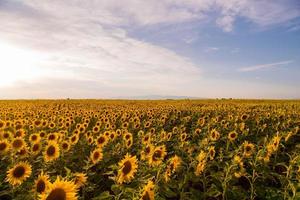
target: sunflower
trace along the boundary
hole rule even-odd
[[[151,141],[151,135],[152,134],[149,133],[145,134],[142,140],[142,143],[146,145],[147,143],[148,145]]]
[[[182,133],[180,136],[180,141],[182,142],[186,141],[187,137],[187,134],[186,133]]]
[[[18,138],[13,139],[11,143],[11,146],[13,150],[17,151],[21,150],[25,145],[26,147],[26,145],[25,141],[21,138],[17,137]]]
[[[56,126],[57,125],[53,122],[49,122],[51,123],[47,126],[51,129],[54,129]]]
[[[236,131],[232,131],[228,134],[228,138],[230,141],[234,141],[236,139],[238,135]]]
[[[128,132],[126,132],[123,137],[124,140],[127,141],[125,140],[130,140],[132,138],[132,134]]]
[[[103,155],[102,150],[101,148],[99,148],[95,149],[92,153],[91,151],[90,157],[90,161],[91,160],[93,164],[95,164],[102,160],[103,159]]]
[[[71,144],[74,145],[78,142],[79,138],[79,134],[73,134],[70,139]]]
[[[170,140],[172,137],[172,132],[168,132],[166,138],[167,136],[167,141],[171,141]]]
[[[94,143],[94,138],[91,136],[90,135],[87,139],[88,144],[91,145]]]
[[[55,160],[60,156],[60,149],[57,143],[55,142],[49,142],[44,153],[44,160],[47,162]]]
[[[61,147],[64,152],[68,152],[70,149],[70,143],[67,141],[65,141],[61,143]]]
[[[34,143],[31,147],[31,153],[35,155],[37,155],[40,151],[42,147],[41,143]]]
[[[142,191],[141,200],[154,200],[155,193],[154,192],[155,186],[153,182],[154,181],[149,180],[146,186],[145,185]]]
[[[180,166],[182,162],[181,158],[178,156],[176,155],[171,158],[170,159],[170,164],[168,166],[173,174]]]
[[[25,146],[17,152],[16,153],[17,156],[21,158],[25,158],[29,155],[29,151],[27,146]]]
[[[237,155],[235,155],[233,159],[233,162],[236,167],[236,172],[235,170],[234,175],[236,178],[240,178],[243,174],[244,176],[245,171],[244,164],[241,157]]]
[[[58,176],[54,183],[50,184],[49,185],[49,186],[44,193],[40,195],[40,199],[43,200],[76,200],[78,199],[77,194],[77,188],[73,181],[72,183],[72,181],[61,180]]]
[[[199,129],[198,127],[197,130],[196,128],[194,132],[195,134],[196,135],[200,135],[201,131],[200,127]]]
[[[215,129],[213,129],[210,133],[210,139],[213,141],[215,141],[219,139],[220,137],[220,133]]]
[[[117,179],[117,183],[121,184],[124,182],[128,183],[129,182],[133,179],[134,175],[137,171],[138,165],[138,161],[136,157],[137,156],[131,156],[127,153],[125,157],[118,163],[119,167]]]
[[[12,138],[12,133],[8,131],[4,132],[0,132],[0,139],[7,139],[8,140]]]
[[[275,137],[272,139],[272,143],[273,151],[277,151],[279,147],[281,138],[281,135],[280,137],[278,132]]]
[[[6,123],[2,120],[0,120],[0,129],[4,129],[6,125]]]
[[[47,135],[46,134],[44,131],[40,131],[39,134],[40,137],[43,138]]]
[[[152,153],[154,149],[154,146],[152,144],[148,144],[145,148],[141,153],[141,160],[144,160],[148,158]]]
[[[32,171],[31,165],[27,162],[19,162],[13,167],[7,171],[7,176],[6,181],[10,183],[11,185],[16,186],[21,184],[31,175]]]
[[[34,193],[35,192],[39,194],[41,194],[45,192],[48,187],[50,183],[49,181],[49,177],[48,175],[43,173],[42,171],[41,173],[35,181],[34,189]]]
[[[6,140],[0,140],[0,155],[3,154],[4,154],[9,151],[10,147],[10,143]]]
[[[74,176],[75,177],[74,181],[75,185],[79,188],[85,185],[87,181],[87,175],[84,173],[75,173]]]
[[[133,139],[131,138],[125,141],[126,148],[130,148],[131,147],[133,143]]]
[[[100,127],[98,126],[94,126],[92,130],[94,134],[95,133],[98,133],[100,131]]]
[[[199,162],[196,168],[195,173],[196,176],[200,176],[203,172],[206,166],[206,160],[202,160],[204,161]]]
[[[102,134],[96,138],[96,145],[100,148],[104,147],[108,142],[108,138],[103,134]]]
[[[155,166],[156,166],[162,163],[162,162],[164,158],[167,154],[165,145],[161,145],[163,146],[156,147],[153,151],[149,158],[149,161],[150,165]]]
[[[210,160],[213,160],[215,156],[216,153],[215,148],[214,146],[210,146],[208,150],[208,153]]]
[[[167,168],[163,176],[165,181],[165,182],[169,182],[169,181],[171,178],[172,173],[170,169],[171,168]]]
[[[117,135],[120,136],[122,135],[122,131],[119,129],[117,129],[116,132]]]
[[[32,134],[29,136],[29,140],[31,143],[35,143],[40,141],[40,139],[41,139],[39,134]]]
[[[109,137],[112,142],[116,137],[117,136],[115,132],[113,131],[111,131]]]
[[[250,157],[253,153],[255,151],[255,147],[254,144],[250,143],[247,141],[246,140],[243,144],[243,155],[246,157]]]
[[[244,121],[248,119],[249,117],[249,115],[245,114],[244,114],[239,118],[243,121]]]
[[[50,133],[47,137],[48,141],[56,141],[57,139],[57,134],[54,133]]]

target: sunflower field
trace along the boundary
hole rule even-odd
[[[13,101],[0,101],[0,200],[17,199],[28,200],[104,200],[139,199],[144,200],[185,199],[205,199],[210,200],[227,199],[248,200],[271,199],[300,199],[300,101],[254,100],[161,100],[153,101],[107,100],[17,100]]]

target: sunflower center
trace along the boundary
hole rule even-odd
[[[22,141],[18,139],[19,140],[15,140],[13,143],[13,147],[18,148],[22,147]]]
[[[149,154],[151,149],[149,148],[151,147],[146,147],[145,151],[147,155],[148,154]]]
[[[2,151],[6,149],[7,144],[5,143],[0,143],[0,151]]]
[[[16,178],[19,178],[23,176],[25,172],[25,168],[22,166],[18,166],[18,168],[17,166],[13,172],[13,176]]]
[[[246,152],[250,152],[251,151],[251,147],[250,146],[246,146],[246,150],[245,148]]]
[[[75,142],[76,140],[76,136],[73,136],[71,139],[72,142]]]
[[[32,138],[33,141],[37,140],[37,136],[35,135],[33,135]]]
[[[149,194],[148,191],[146,191],[142,198],[142,200],[150,200],[151,199]]]
[[[63,149],[67,149],[68,148],[68,144],[64,143],[62,145]]]
[[[46,185],[44,181],[43,180],[39,180],[37,184],[36,189],[38,193],[41,193],[45,191]]]
[[[125,138],[126,140],[130,139],[130,135],[126,135]]]
[[[104,143],[105,140],[104,137],[100,137],[97,141],[99,145],[100,144]]]
[[[51,156],[54,155],[56,150],[54,146],[50,146],[47,150],[47,155]]]
[[[123,166],[124,166],[122,170],[123,174],[125,175],[129,174],[132,168],[131,162],[130,161],[126,161]]]
[[[60,188],[57,188],[51,191],[51,192],[46,199],[47,200],[66,200],[66,191],[65,193],[64,189]]]
[[[98,159],[100,155],[99,152],[95,152],[93,156],[93,157],[96,161]]]
[[[153,160],[156,161],[160,159],[162,155],[162,152],[159,150],[158,150],[154,152],[153,156]]]
[[[39,148],[39,144],[34,144],[32,151],[33,149],[33,151],[37,151]]]
[[[48,139],[50,140],[54,140],[55,139],[55,135],[49,135]]]

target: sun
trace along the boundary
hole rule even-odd
[[[31,50],[26,50],[15,46],[2,41],[0,41],[0,79],[0,87],[9,86],[16,82],[21,81],[29,81],[40,76],[41,74],[41,70],[38,66],[41,61],[42,55],[38,53]]]

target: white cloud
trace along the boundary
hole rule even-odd
[[[233,29],[233,25],[235,18],[232,16],[226,15],[228,16],[226,16],[219,18],[216,20],[216,24],[226,32],[231,32]]]
[[[99,86],[91,87],[79,87],[80,92],[73,92],[68,95],[81,94],[81,98],[87,94],[95,92],[112,94],[108,90],[114,88],[115,95],[119,95],[118,91],[121,93],[125,91],[131,92],[140,91],[145,93],[174,94],[179,93],[179,88],[188,85],[191,80],[198,79],[201,73],[199,67],[195,66],[189,59],[179,55],[172,51],[149,43],[140,41],[129,37],[124,29],[116,27],[120,23],[124,23],[119,18],[107,14],[107,18],[103,19],[100,17],[105,13],[101,12],[101,5],[70,5],[60,1],[48,3],[32,1],[32,4],[26,5],[26,12],[22,9],[16,9],[15,12],[0,12],[0,19],[1,27],[0,38],[10,43],[15,43],[25,49],[32,49],[40,52],[43,56],[43,60],[39,61],[39,67],[43,69],[46,73],[42,74],[39,78],[31,79],[24,77],[16,81],[14,87],[5,87],[1,89],[2,97],[9,96],[9,91],[16,91],[16,88],[22,88],[25,84],[29,89],[26,91],[49,91],[49,96],[53,88],[46,81],[60,80],[62,84],[60,90],[71,91],[72,85],[79,82],[95,84]],[[37,90],[36,85],[42,85],[46,88]],[[94,6],[98,7],[100,11],[93,9]],[[95,89],[101,87],[101,92]],[[95,94],[95,96],[100,97],[102,95]],[[33,12],[27,16],[27,12]],[[35,17],[41,13],[44,13],[38,17]],[[102,86],[106,86],[105,92]]]
[[[273,63],[264,64],[251,66],[239,68],[238,71],[245,72],[255,71],[259,70],[272,68],[275,67],[289,64],[293,62],[293,60],[286,60],[288,61],[284,61]]]
[[[220,50],[220,48],[218,47],[209,47],[205,49],[204,52],[208,52],[207,53],[211,52],[215,52]]]

